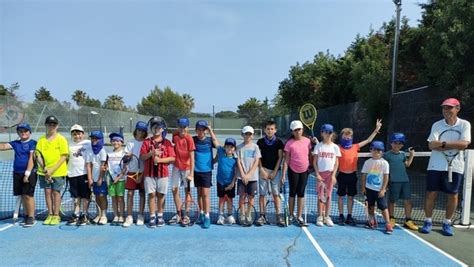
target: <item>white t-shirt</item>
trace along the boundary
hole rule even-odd
[[[121,149],[121,150],[108,153],[108,172],[112,179],[114,179],[122,172],[120,164],[121,160],[125,154],[125,151]],[[119,180],[120,181],[125,181],[126,177],[126,175],[122,175]]]
[[[447,124],[444,119],[438,121],[433,124],[431,130],[430,134],[427,140],[429,142],[438,140],[441,133],[445,130],[452,128],[461,132],[461,136],[460,140],[471,142],[471,126],[469,122],[465,120],[458,118],[456,122],[453,126]],[[428,170],[443,171],[447,171],[448,167],[447,161],[444,155],[441,151],[432,150],[428,165]],[[452,164],[452,171],[462,174],[464,173],[464,152],[460,151],[458,155],[453,159]]]
[[[365,187],[375,191],[380,191],[384,182],[384,175],[389,173],[389,165],[386,160],[382,158],[375,160],[371,158],[365,161],[362,169],[362,173],[367,174]]]
[[[238,159],[241,161],[243,171],[247,173],[251,168],[256,160],[261,158],[261,153],[259,148],[255,143],[251,143],[246,145],[242,143],[237,146],[237,151],[236,151]],[[249,181],[258,181],[259,177],[259,173],[258,166],[257,168],[249,179]],[[238,179],[242,179],[242,175],[238,170],[237,175]]]
[[[143,141],[142,141],[133,140],[128,142],[124,150],[126,155],[127,154],[131,153],[130,152],[137,157],[137,158],[135,158],[134,156],[128,166],[128,172],[137,172],[138,170],[138,163],[137,159],[138,158],[140,157],[140,150],[143,143]],[[144,167],[144,162],[140,160],[140,168],[139,172],[143,173]]]
[[[96,182],[98,181],[101,169],[102,162],[105,162],[107,159],[107,152],[102,148],[98,154],[91,153],[90,156],[90,161],[92,165],[92,177],[94,182]]]
[[[314,147],[312,154],[317,156],[317,164],[318,170],[319,172],[334,171],[334,167],[336,162],[337,157],[341,157],[341,153],[339,147],[335,144],[333,143],[329,144],[325,144],[321,142]]]
[[[87,174],[86,162],[90,162],[90,153],[92,153],[92,149],[90,140],[83,140],[77,143],[71,141],[69,144],[69,148],[68,171],[68,177],[74,177],[81,176]]]

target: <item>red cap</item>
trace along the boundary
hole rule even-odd
[[[454,107],[456,106],[460,106],[460,101],[455,98],[447,98],[449,99],[445,99],[442,103],[441,106],[450,106]]]

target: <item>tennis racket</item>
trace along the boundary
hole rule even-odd
[[[190,227],[194,225],[197,221],[199,217],[199,208],[197,204],[193,199],[191,195],[190,184],[190,180],[187,180],[187,186],[185,189],[185,198],[182,204],[181,211],[183,217],[182,218],[182,226],[186,227]]]
[[[286,185],[284,182],[281,188],[279,196],[282,204],[284,220],[285,222],[285,226],[289,226],[289,213],[288,202],[286,196]]]
[[[267,200],[265,205],[266,223],[272,225],[276,225],[278,222],[278,215],[279,215],[276,211],[276,207],[275,203],[273,199],[272,188],[270,179],[267,179],[267,189],[268,187],[267,194]]]
[[[447,162],[448,166],[448,182],[452,183],[452,163],[455,158],[459,155],[459,150],[457,149],[451,149],[442,151],[442,152]],[[451,128],[442,132],[439,137],[439,141],[446,142],[458,141],[461,137],[461,132],[458,130]]]
[[[89,216],[90,222],[94,224],[97,224],[99,219],[101,215],[101,209],[96,200],[96,196],[95,196],[94,192],[91,192],[89,206],[88,214]],[[91,208],[95,207],[95,212],[92,212]],[[96,214],[95,215],[95,216],[92,215]]]
[[[21,201],[21,196],[16,196],[15,206],[15,210],[14,211],[12,221],[13,219],[13,224],[16,224],[17,221],[19,216],[22,200]]]
[[[315,137],[313,128],[317,118],[317,111],[313,104],[307,103],[300,108],[299,112],[299,116],[301,121],[307,128],[311,130],[311,133],[314,138],[314,135]]]
[[[10,128],[16,127],[17,125],[23,121],[25,114],[21,108],[15,105],[11,104],[4,104],[0,105],[0,132],[3,132]]]
[[[64,190],[61,195],[61,205],[59,210],[62,218],[66,219],[67,220],[71,219],[74,216],[78,216],[80,212],[78,203],[78,199],[70,197],[69,199],[65,200],[66,198],[66,194],[69,190],[69,181],[66,177],[66,184],[64,188]]]
[[[133,154],[128,154],[124,155],[120,162],[121,173],[126,174],[128,178],[132,179],[139,184],[140,180],[140,168],[141,168],[139,159],[136,155],[132,153]],[[137,166],[136,171],[130,172],[130,164],[134,163],[135,161]]]
[[[240,206],[237,212],[238,216],[238,220],[239,224],[243,226],[248,227],[256,223],[256,215],[257,213],[255,208],[248,200],[248,196],[247,192],[244,196],[246,200],[242,207]]]

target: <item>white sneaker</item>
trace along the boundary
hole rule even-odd
[[[121,216],[119,216],[117,223],[119,224],[123,224],[124,222],[124,218]]]
[[[139,214],[137,218],[136,224],[137,226],[141,226],[144,225],[144,216],[141,214]]]
[[[223,214],[220,214],[218,218],[217,223],[219,225],[223,225],[225,220],[225,216],[224,218]]]
[[[323,226],[324,224],[324,222],[323,224],[324,220],[323,216],[318,216],[317,219],[316,225],[319,226]]]
[[[229,215],[227,218],[227,223],[232,225],[233,224],[237,223],[236,222],[235,219],[233,215]]]
[[[106,216],[102,216],[102,218],[101,216],[98,223],[99,225],[103,225],[107,224],[108,221]]]
[[[132,225],[133,223],[133,217],[131,216],[127,216],[125,220],[125,221],[122,226],[124,227],[128,227]]]
[[[119,220],[118,216],[114,216],[113,221],[112,219],[111,225],[117,225],[118,224],[118,220]]]
[[[93,219],[93,223],[96,224],[98,224],[100,220],[101,217],[99,215],[97,216]]]
[[[334,225],[333,221],[332,220],[329,216],[326,216],[324,219],[324,223],[329,227],[333,227]]]

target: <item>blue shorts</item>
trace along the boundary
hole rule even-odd
[[[96,196],[101,195],[102,195],[106,196],[108,192],[107,189],[107,184],[104,180],[99,188],[96,181],[95,183],[94,181],[93,186],[93,191]]]
[[[463,179],[463,175],[452,171],[452,181],[450,184],[448,181],[448,171],[440,171],[428,170],[426,178],[426,191],[441,191],[445,193],[452,194],[458,194],[460,186]]]
[[[408,182],[391,182],[389,186],[389,198],[390,202],[395,202],[400,199],[408,200],[411,199],[411,194],[410,183]]]
[[[53,177],[52,181],[54,181],[51,183],[47,181],[46,182],[45,176],[41,175],[39,175],[37,176],[40,183],[40,188],[45,189],[51,189],[59,192],[63,191],[63,190],[65,186],[65,178],[67,177]]]
[[[196,172],[195,170],[194,175],[194,185],[195,187],[199,187],[210,188],[212,185],[212,172]]]
[[[383,211],[383,210],[387,209],[387,202],[385,196],[383,197],[378,197],[379,191],[372,190],[368,188],[366,188],[366,196],[369,208],[370,207],[374,207],[376,202],[377,204],[377,208]]]

